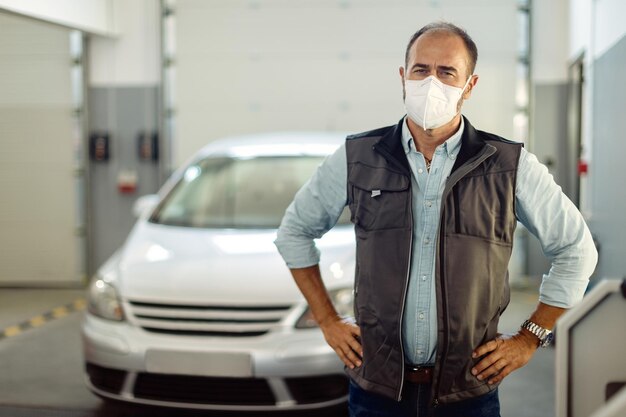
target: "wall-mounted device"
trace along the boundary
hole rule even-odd
[[[118,191],[122,194],[131,194],[135,193],[137,189],[138,177],[137,172],[133,170],[121,170],[118,174],[117,179],[117,183]]]
[[[158,136],[158,132],[144,132],[139,133],[137,137],[137,146],[138,156],[139,160],[148,161],[158,161],[159,157]]]
[[[90,134],[89,141],[89,156],[92,161],[100,162],[104,162],[109,160],[110,154],[110,137],[109,133],[105,132],[98,132]]]

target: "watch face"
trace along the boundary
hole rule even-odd
[[[550,345],[553,342],[554,338],[554,334],[555,333],[551,332],[542,340],[541,345],[541,347],[546,347]]]

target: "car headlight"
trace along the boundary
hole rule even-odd
[[[117,321],[124,321],[124,312],[117,292],[115,288],[101,279],[96,277],[91,281],[88,291],[88,309],[90,313],[101,318]]]
[[[352,288],[341,288],[329,291],[329,295],[338,314],[342,318],[354,317],[354,309],[353,304],[354,300],[354,296]],[[307,308],[305,312],[301,316],[296,323],[295,327],[299,329],[304,329],[317,327],[317,323],[312,314],[310,308]]]

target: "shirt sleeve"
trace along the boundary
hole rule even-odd
[[[543,275],[540,291],[540,301],[546,304],[563,308],[570,308],[582,299],[590,277],[596,266],[598,255],[590,232],[581,214],[577,208],[562,191],[544,165],[537,160],[536,156],[523,149],[519,161],[516,189],[516,212],[518,220],[534,235],[539,239],[544,254],[551,262],[551,267],[548,273]]]
[[[319,166],[314,174],[297,193],[293,201],[287,209],[278,230],[277,237],[274,243],[289,268],[302,268],[319,264],[320,254],[313,240],[321,237],[336,224],[347,203],[347,169],[345,144],[343,144]]]

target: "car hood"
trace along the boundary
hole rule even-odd
[[[273,244],[277,230],[231,230],[186,228],[162,225],[141,221],[134,228],[119,255],[117,286],[122,298],[135,301],[190,304],[251,305],[267,305],[300,302],[302,297],[281,257]],[[321,269],[328,288],[351,286],[353,281],[355,242],[353,229],[349,227],[338,227],[326,234],[318,243],[322,256]]]

